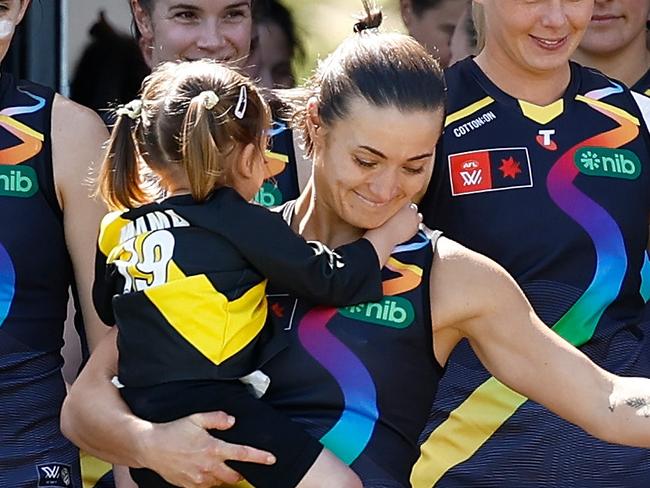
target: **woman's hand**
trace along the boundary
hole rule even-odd
[[[233,426],[234,419],[221,412],[196,414],[167,423],[153,423],[140,419],[131,413],[111,381],[117,369],[118,352],[116,343],[117,329],[109,332],[96,348],[83,370],[71,388],[62,408],[61,425],[63,433],[77,445],[90,454],[113,464],[148,468],[158,472],[171,483],[185,488],[197,488],[217,486],[223,483],[234,483],[242,478],[224,464],[224,460],[233,460],[271,464],[275,461],[270,454],[250,447],[229,444],[211,436],[207,430],[225,430]]]
[[[225,460],[233,460],[265,464],[273,464],[276,460],[271,454],[251,447],[231,444],[211,436],[207,431],[212,429],[225,430],[233,426],[234,418],[221,412],[212,412],[193,415],[167,423],[153,424],[148,432],[143,433],[139,450],[143,454],[139,464],[155,471],[172,484],[187,488],[207,488],[224,484],[234,484],[242,480],[241,476],[225,464]]]

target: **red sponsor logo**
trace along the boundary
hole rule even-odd
[[[492,178],[490,160],[490,155],[488,151],[479,151],[462,154],[450,155],[449,162],[452,190],[452,194],[454,195],[484,191],[492,188]]]

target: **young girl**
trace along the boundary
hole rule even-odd
[[[279,215],[249,203],[267,175],[263,153],[270,121],[269,109],[254,86],[243,75],[211,61],[162,64],[144,83],[142,98],[120,109],[100,178],[100,194],[115,211],[104,218],[100,231],[94,299],[103,321],[118,324],[119,376],[122,396],[136,414],[156,422],[165,422],[196,412],[222,410],[235,416],[238,424],[227,432],[231,441],[251,443],[276,455],[277,462],[272,467],[241,463],[235,468],[257,487],[361,486],[357,476],[297,425],[254,397],[245,383],[251,384],[259,396],[264,393],[266,377],[256,370],[285,346],[285,336],[265,327],[267,313],[290,314],[291,310],[266,310],[266,279],[314,302],[337,307],[382,299],[380,268],[387,261],[393,246],[413,236],[420,221],[414,206],[406,207],[381,228],[366,232],[365,238],[331,251],[319,243],[307,243],[292,232]],[[132,470],[133,478],[143,487],[171,486],[151,470]]]

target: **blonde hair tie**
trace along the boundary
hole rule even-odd
[[[220,99],[216,93],[211,90],[201,92],[198,96],[205,109],[212,110],[218,103]]]
[[[141,116],[142,110],[142,100],[136,99],[118,108],[116,112],[118,116],[127,116],[133,120],[137,120]]]

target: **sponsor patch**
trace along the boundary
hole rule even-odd
[[[4,196],[26,198],[33,196],[39,189],[37,176],[34,169],[25,165],[0,165],[0,196]]]
[[[580,172],[587,175],[634,180],[640,176],[641,170],[641,163],[636,154],[629,150],[598,147],[584,147],[575,152],[574,161]]]
[[[55,463],[49,463],[45,464],[41,464],[36,466],[38,474],[38,487],[68,488],[72,487],[71,468],[69,464]]]
[[[278,206],[283,203],[283,196],[277,185],[271,182],[265,181],[253,200],[262,206],[269,208],[273,207]]]
[[[413,323],[415,316],[415,312],[410,301],[402,297],[395,296],[383,297],[380,302],[370,303],[366,303],[339,309],[339,313],[345,317],[387,327],[399,329],[404,329],[408,327]]]
[[[533,186],[530,160],[527,148],[521,147],[517,148],[499,148],[455,154],[448,156],[452,195],[457,196],[467,194],[529,187]]]

